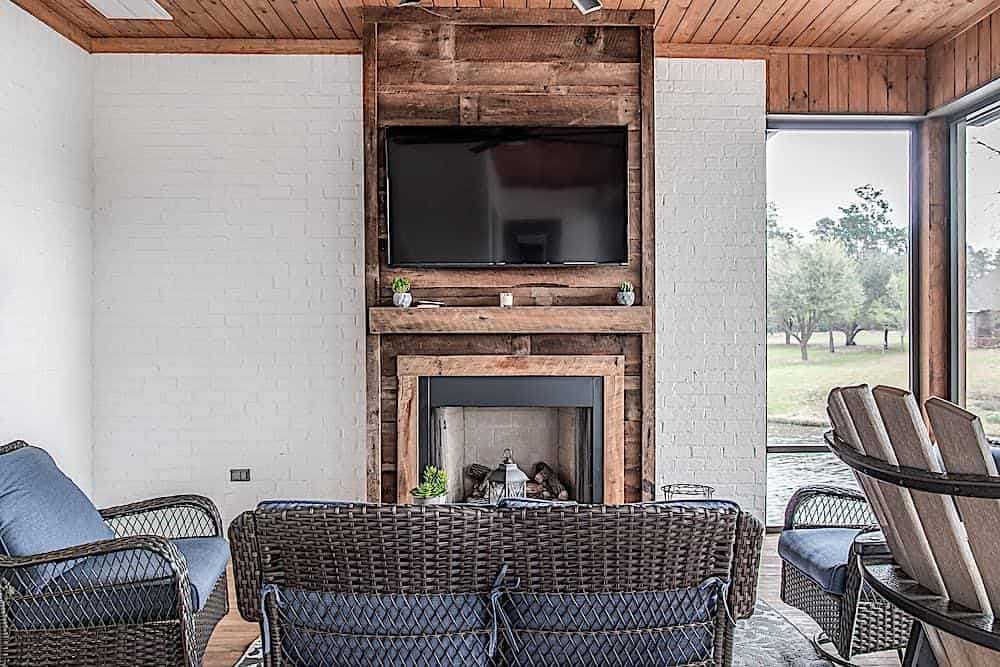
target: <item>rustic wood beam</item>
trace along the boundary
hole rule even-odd
[[[17,5],[75,44],[88,52],[92,50],[92,37],[78,26],[54,10],[42,0],[11,0]]]
[[[483,307],[401,308],[387,307],[373,307],[368,310],[369,332],[373,334],[447,334],[514,333],[550,334],[561,333],[652,333],[652,306],[621,307],[617,306],[526,306],[513,308]]]
[[[557,25],[634,26],[654,26],[655,12],[651,10],[606,10],[585,15],[573,9],[478,8],[462,7],[457,8],[435,7],[431,11],[421,7],[405,8],[395,7],[364,7],[363,15],[365,22],[388,23],[453,23],[459,25],[515,25],[534,26]]]

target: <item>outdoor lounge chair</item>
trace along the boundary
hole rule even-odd
[[[230,527],[239,609],[245,619],[261,623],[266,665],[429,666],[521,665],[724,666],[732,664],[733,618],[747,618],[753,610],[762,531],[760,523],[728,501],[691,501],[612,506],[564,504],[515,508],[461,505],[414,506],[329,503],[266,503],[238,517]]]
[[[922,622],[915,626],[903,665],[968,667],[1000,663],[1000,634],[992,628],[1000,597],[1000,573],[995,566],[997,534],[1000,526],[1000,487],[996,464],[997,452],[991,450],[976,416],[940,398],[927,401],[926,412],[938,441],[935,449],[916,401],[910,393],[897,388],[860,386],[838,389],[831,396],[831,406],[836,396],[852,429],[838,428],[826,436],[832,450],[878,490],[879,520],[885,530],[892,561],[862,559],[860,566],[864,580],[893,604]]]
[[[155,499],[98,511],[80,489],[60,471],[46,451],[19,441],[0,447],[0,665],[41,667],[194,667],[200,664],[207,642],[218,621],[228,612],[226,569],[229,554],[217,508],[209,499],[189,495]]]

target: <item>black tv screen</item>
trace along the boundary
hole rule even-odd
[[[570,128],[392,128],[386,131],[389,264],[396,266],[425,266],[627,264],[627,129],[623,127]]]

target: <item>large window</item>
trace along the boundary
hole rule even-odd
[[[958,354],[957,382],[958,398],[982,419],[989,436],[1000,437],[1000,108],[992,107],[964,119],[957,124],[955,148],[957,169],[955,246],[958,251],[956,315]]]
[[[768,472],[767,525],[780,525],[786,503],[796,488],[810,483],[855,487],[852,473],[824,449],[822,435],[829,427],[825,410],[827,394],[833,386],[861,383],[910,386],[909,325],[910,147],[912,132],[908,129],[780,129],[770,131],[767,152],[768,217],[767,221],[768,321],[767,368]]]

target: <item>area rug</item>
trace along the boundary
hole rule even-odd
[[[818,656],[808,639],[802,635],[770,605],[762,601],[758,601],[753,618],[738,623],[734,644],[733,667],[832,667],[832,663]],[[263,665],[262,643],[258,638],[247,650],[235,667],[259,667]]]

